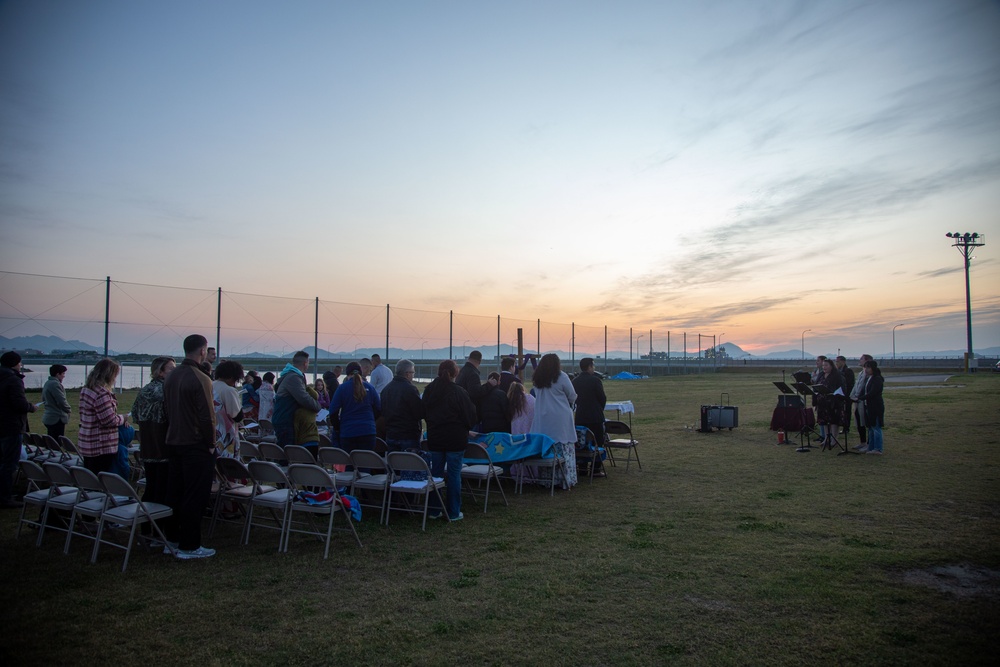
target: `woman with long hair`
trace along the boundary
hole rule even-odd
[[[120,365],[112,359],[106,358],[98,361],[88,375],[85,386],[80,393],[80,426],[77,445],[84,462],[84,466],[95,473],[113,471],[118,455],[119,435],[119,427],[128,423],[127,415],[117,415],[117,401],[113,391],[114,384],[120,372]]]
[[[576,460],[575,454],[577,438],[573,409],[577,396],[576,392],[568,376],[562,371],[559,357],[555,354],[544,354],[534,372],[532,380],[535,392],[535,410],[531,432],[547,435],[556,442],[556,454],[565,459],[565,468],[554,467],[555,483],[561,483],[562,488],[568,489],[577,483]]]
[[[876,360],[870,359],[864,363],[864,371],[867,377],[867,381],[859,397],[864,403],[865,414],[864,418],[867,431],[868,448],[866,453],[879,455],[883,454],[883,431],[885,407],[883,397],[884,378]]]
[[[237,457],[239,446],[239,426],[243,421],[245,416],[239,394],[234,386],[244,378],[243,366],[238,362],[230,360],[224,360],[216,368],[212,384],[214,409],[216,416],[216,441],[220,456]]]
[[[437,376],[425,389],[422,399],[427,430],[427,440],[432,459],[432,476],[445,478],[447,489],[447,516],[453,521],[465,518],[461,510],[461,469],[470,429],[478,422],[476,409],[466,389],[454,383],[459,371],[455,361],[448,359],[439,364]],[[435,519],[440,516],[437,497],[431,495],[430,506],[436,510],[432,515]]]
[[[345,373],[346,378],[337,389],[330,403],[330,417],[333,429],[339,433],[340,447],[349,452],[355,449],[373,450],[375,446],[376,432],[375,422],[381,412],[381,401],[379,395],[371,384],[364,380],[360,363],[352,362],[347,367]]]
[[[509,416],[511,423],[511,434],[516,435],[522,435],[530,432],[535,412],[535,397],[525,391],[524,385],[518,381],[512,381],[507,391]]]

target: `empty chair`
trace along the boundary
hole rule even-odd
[[[374,451],[380,455],[385,456],[388,452],[388,446],[385,440],[376,436]]]
[[[389,485],[385,512],[385,521],[387,526],[392,509],[393,510],[422,514],[422,530],[425,530],[431,493],[436,495],[444,516],[449,516],[442,509],[446,506],[440,490],[446,486],[443,478],[433,478],[427,463],[420,455],[410,452],[389,452],[387,456],[387,462],[393,474],[408,472],[426,473],[427,477],[423,481],[403,480],[396,480]],[[393,494],[415,494],[423,496],[422,507],[412,508],[404,495],[405,506],[393,508],[392,503]]]
[[[52,455],[49,459],[68,467],[74,465],[78,465],[82,464],[82,457],[76,456],[65,450],[60,442],[55,438],[46,434],[41,434],[40,437],[44,447],[49,450]]]
[[[384,459],[378,454],[371,450],[355,450],[350,453],[350,457],[355,470],[365,469],[373,472],[366,474],[356,473],[352,483],[350,494],[357,497],[361,505],[380,509],[380,524],[384,513],[388,492],[388,486],[391,481],[389,467]],[[375,504],[370,502],[366,503],[359,491],[365,492],[365,496],[371,493],[380,493],[380,504]]]
[[[261,458],[260,450],[258,445],[252,442],[241,439],[239,447],[239,457],[244,463]]]
[[[641,471],[641,464],[637,449],[639,442],[635,439],[629,426],[626,422],[612,420],[605,422],[605,430],[608,436],[608,440],[605,444],[608,449],[609,456],[612,464],[616,466],[616,460],[614,454],[614,450],[619,450],[624,449],[628,451],[628,455],[626,463],[626,472],[628,471],[633,452]],[[614,435],[623,436],[625,437],[613,438]]]
[[[228,502],[234,504],[241,514],[241,543],[245,542],[249,507],[254,495],[275,491],[277,487],[264,485],[255,487],[256,483],[246,465],[238,459],[227,457],[219,457],[216,461],[217,474],[220,486],[214,502],[211,522],[208,535],[212,537],[216,525],[219,520],[224,504]]]
[[[61,449],[68,457],[63,463],[69,467],[82,465],[83,459],[76,446],[71,439],[64,435],[58,438],[57,440]]]
[[[42,469],[49,480],[49,495],[42,514],[36,543],[36,547],[41,545],[46,528],[50,528],[65,532],[69,523],[66,519],[79,499],[80,495],[70,471],[59,463],[45,462]],[[63,523],[61,527],[56,525],[57,521]],[[51,436],[45,436],[52,440]],[[65,514],[57,514],[61,511]]]
[[[505,505],[509,505],[499,477],[503,472],[502,466],[494,465],[486,448],[479,444],[471,442],[467,444],[464,460],[468,464],[461,470],[461,476],[472,496],[477,498],[477,492],[471,483],[476,482],[480,488],[485,481],[484,506],[484,513],[487,512],[488,502],[491,485],[494,481],[502,495]]]
[[[350,489],[356,476],[368,476],[368,474],[359,472],[353,466],[350,454],[342,449],[334,447],[321,447],[318,452],[320,465],[332,472],[334,480],[339,488],[344,487]]]
[[[287,460],[290,464],[294,463],[316,465],[316,460],[312,453],[305,447],[298,445],[287,445],[284,450]]]
[[[23,525],[29,525],[40,529],[42,514],[50,493],[49,488],[49,479],[40,464],[32,460],[22,459],[19,463],[19,472],[25,479],[27,483],[27,488],[24,495],[15,538],[19,537]],[[38,514],[36,519],[27,518],[29,507],[37,508]]]
[[[260,419],[259,424],[260,442],[277,443],[277,439],[274,433],[273,425],[271,421],[266,419]]]
[[[144,523],[150,523],[161,542],[166,544],[171,553],[175,553],[173,547],[167,543],[166,539],[156,522],[174,514],[170,507],[156,503],[143,503],[135,490],[127,480],[113,473],[102,472],[97,475],[105,490],[105,508],[98,520],[98,528],[91,560],[95,564],[101,543],[126,550],[121,572],[126,570],[138,527]],[[107,524],[116,524],[123,530],[128,529],[128,537],[125,546],[101,538]]]
[[[97,475],[90,470],[81,466],[73,466],[69,471],[80,496],[73,506],[64,547],[64,553],[68,554],[72,538],[76,535],[92,540],[96,538],[96,521],[104,511],[106,493]],[[80,516],[95,520],[93,525],[83,522],[77,523]],[[116,500],[120,502],[127,502],[127,497],[119,496]]]
[[[286,523],[284,549],[287,553],[291,532],[311,534],[325,539],[324,559],[328,559],[331,535],[334,528],[334,516],[340,513],[345,519],[347,527],[338,529],[352,534],[357,544],[362,545],[352,521],[349,511],[343,507],[340,497],[336,490],[334,482],[328,471],[315,464],[293,464],[289,466],[288,477],[294,492],[306,492],[311,489],[329,489],[329,503],[315,504],[294,496],[289,506],[289,517]],[[294,521],[296,512],[306,513],[312,529],[296,528]],[[325,532],[313,522],[312,515],[328,516]]]
[[[268,461],[252,461],[246,466],[254,483],[253,492],[247,514],[244,543],[249,543],[250,533],[254,526],[279,530],[279,540],[278,551],[283,551],[292,492],[285,472],[275,463]],[[267,510],[277,526],[264,523],[254,523],[253,518],[258,509]],[[274,490],[265,491],[269,487]]]
[[[284,470],[287,468],[287,456],[283,448],[275,443],[262,441],[258,446],[259,453],[262,460],[271,462],[276,464]]]
[[[328,447],[333,447],[332,442],[328,436],[323,433],[319,433],[319,448]]]

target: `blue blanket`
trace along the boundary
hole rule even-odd
[[[548,436],[541,434],[530,434],[512,436],[506,433],[486,433],[471,439],[471,441],[483,445],[487,450],[494,463],[512,462],[528,458],[553,458],[555,442]]]

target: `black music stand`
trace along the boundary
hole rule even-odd
[[[815,429],[803,420],[803,426],[799,433],[800,445],[795,451],[799,453],[807,453],[816,446],[811,444],[810,439],[811,435],[815,433]],[[805,396],[816,396],[815,388],[801,381],[797,381],[792,385],[797,393],[803,397],[803,405],[805,405]],[[804,375],[808,376],[808,373],[796,373],[795,376]],[[810,410],[813,408],[803,407],[803,410]],[[825,390],[825,386],[820,388]]]
[[[796,394],[795,390],[788,386],[789,385],[782,381],[775,381],[773,383],[779,391],[783,394]]]

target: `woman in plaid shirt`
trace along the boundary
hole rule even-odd
[[[78,448],[84,459],[84,466],[95,473],[112,471],[117,456],[119,439],[118,427],[127,423],[127,416],[117,414],[117,401],[112,390],[120,369],[119,364],[113,360],[106,358],[98,362],[91,371],[80,394],[80,428],[78,438]]]

